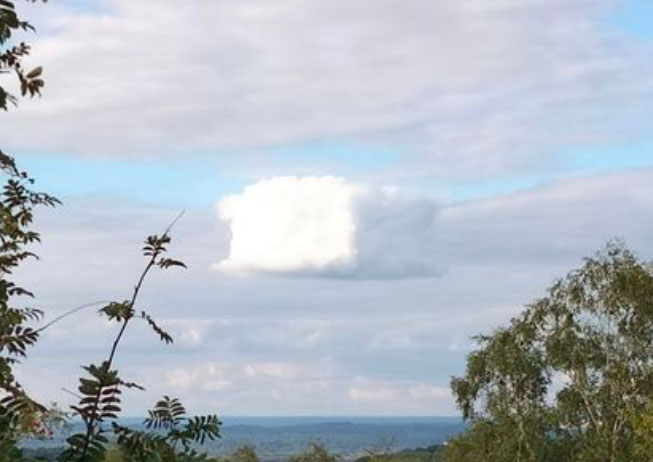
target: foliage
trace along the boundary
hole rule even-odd
[[[653,271],[651,266],[639,260],[620,242],[610,242],[603,251],[585,260],[584,265],[553,284],[545,297],[533,304],[507,327],[497,330],[492,335],[476,337],[480,347],[468,356],[465,376],[452,379],[452,388],[464,417],[472,422],[468,432],[450,442],[445,452],[447,461],[528,461],[615,462],[650,461],[647,450],[651,427],[647,417],[653,399]]]
[[[80,400],[72,409],[85,425],[85,431],[67,438],[68,447],[61,455],[60,460],[87,462],[104,460],[108,443],[106,422],[111,421],[120,449],[129,448],[137,450],[141,460],[172,461],[206,460],[205,456],[197,453],[191,446],[219,436],[220,422],[216,416],[185,417],[185,410],[178,401],[164,397],[150,414],[147,424],[155,430],[166,430],[166,434],[151,432],[134,432],[115,423],[120,411],[121,395],[125,389],[143,388],[137,384],[125,381],[112,366],[120,342],[132,319],[140,319],[146,322],[163,342],[172,344],[173,338],[160,327],[148,312],[134,308],[147,274],[154,268],[186,267],[181,261],[164,256],[170,243],[169,228],[160,236],[154,235],[147,238],[142,252],[148,261],[136,285],[130,300],[108,303],[99,313],[120,326],[107,358],[99,364],[92,364],[83,368],[87,375],[81,378],[79,386]],[[14,377],[13,365],[27,354],[27,349],[37,342],[40,330],[29,326],[30,322],[38,321],[43,313],[36,309],[14,307],[14,298],[21,296],[33,296],[29,291],[14,284],[9,278],[15,268],[26,259],[37,256],[26,247],[40,240],[39,234],[30,229],[35,207],[58,205],[57,198],[31,190],[34,180],[18,168],[12,157],[0,151],[0,169],[7,180],[0,194],[0,453],[3,461],[24,460],[16,444],[22,436],[47,434],[48,428],[44,422],[57,421],[62,415],[45,408],[29,397]],[[0,0],[0,46],[7,47],[0,51],[0,74],[13,73],[19,83],[21,96],[39,96],[44,85],[41,66],[25,71],[23,61],[30,51],[30,46],[23,42],[9,44],[17,31],[33,31],[33,26],[19,18],[14,2]],[[18,102],[17,97],[4,87],[0,85],[0,109],[7,110]]]
[[[186,411],[179,401],[166,396],[157,403],[154,409],[149,412],[150,416],[145,422],[148,429],[159,430],[164,430],[166,433],[151,431],[135,431],[113,423],[114,431],[118,436],[117,443],[124,462],[173,462],[208,461],[206,454],[200,454],[192,446],[197,443],[203,444],[206,438],[213,440],[220,436],[219,432],[221,423],[216,416],[186,417]]]
[[[421,447],[412,449],[405,449],[397,452],[381,451],[374,449],[370,451],[366,451],[367,455],[357,458],[354,462],[372,462],[376,460],[381,460],[385,462],[442,462],[442,454],[444,446],[440,445],[434,445],[425,448]]]
[[[20,85],[21,96],[32,96],[39,95],[44,84],[42,77],[42,67],[37,67],[25,72],[22,60],[30,53],[30,46],[23,41],[0,51],[0,74],[14,73]],[[13,2],[6,0],[0,0],[0,46],[5,46],[17,31],[34,31],[33,25],[19,17]],[[17,105],[18,98],[0,84],[0,109],[8,110],[9,105]],[[26,0],[33,3],[39,0]]]
[[[230,456],[226,458],[226,461],[231,462],[259,462],[259,458],[253,445],[246,444],[237,448]]]
[[[228,455],[216,456],[213,460],[216,462],[259,462],[258,454],[256,452],[256,447],[252,444],[244,444],[237,447],[232,453]]]
[[[395,443],[393,436],[389,438],[385,437],[381,437],[377,444],[372,447],[368,448],[364,450],[366,454],[365,460],[369,462],[388,462],[392,458],[393,452],[392,450]]]
[[[100,314],[120,326],[107,358],[99,365],[92,364],[84,368],[88,375],[81,378],[78,389],[80,396],[79,404],[71,407],[85,425],[85,432],[74,434],[67,439],[68,447],[61,455],[60,461],[97,462],[105,460],[109,443],[108,433],[112,432],[117,438],[117,444],[124,461],[152,462],[195,461],[206,460],[206,456],[193,449],[195,444],[203,444],[207,438],[212,440],[220,436],[219,431],[221,423],[216,415],[186,417],[186,410],[178,400],[165,396],[153,408],[145,422],[148,431],[135,431],[120,425],[116,421],[120,412],[121,396],[125,389],[143,389],[141,385],[123,380],[112,366],[120,343],[131,321],[137,319],[144,320],[164,344],[173,343],[172,337],[159,326],[147,312],[135,309],[138,298],[147,276],[153,268],[167,269],[173,267],[186,267],[182,262],[164,256],[171,240],[169,234],[172,224],[161,236],[153,235],[148,237],[142,250],[146,264],[134,288],[131,299],[119,302],[111,302],[99,310]],[[111,431],[105,424],[111,421]]]
[[[630,417],[633,429],[634,445],[634,459],[640,461],[650,461],[653,456],[653,403],[649,403],[647,407],[644,411]]]
[[[32,399],[17,381],[13,372],[13,366],[21,359],[25,358],[28,350],[38,339],[39,331],[30,325],[41,318],[42,312],[36,309],[15,306],[20,297],[33,297],[32,293],[26,289],[18,286],[10,280],[13,271],[27,259],[37,257],[28,247],[40,240],[39,234],[31,229],[35,208],[42,206],[53,206],[59,203],[56,198],[33,190],[34,180],[17,166],[14,158],[0,150],[0,168],[4,184],[0,193],[0,450],[5,460],[21,460],[23,454],[16,447],[16,443],[25,436],[40,436],[48,433],[48,420],[57,420],[57,415]],[[7,46],[16,32],[34,30],[29,23],[19,18],[13,3],[5,0],[0,1],[0,74],[12,73],[16,76],[22,95],[36,96],[43,86],[42,69],[38,67],[28,71],[24,70],[22,61],[29,53],[31,47],[23,42]],[[18,98],[9,92],[4,85],[0,85],[0,109],[8,110],[10,105],[17,105]]]
[[[328,450],[323,444],[315,442],[317,443],[311,443],[307,451],[301,454],[294,456],[290,458],[290,462],[336,462],[339,458],[339,456],[331,453]]]

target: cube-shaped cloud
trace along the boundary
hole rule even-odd
[[[214,265],[217,270],[233,273],[275,273],[296,276],[348,277],[355,278],[390,278],[434,275],[437,271],[434,247],[434,229],[438,208],[434,201],[405,196],[392,188],[377,188],[349,183],[342,178],[327,176],[292,177],[288,176],[264,180],[246,187],[242,193],[226,197],[218,203],[218,215],[229,224],[231,235],[229,256]]]

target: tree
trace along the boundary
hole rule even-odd
[[[645,410],[636,414],[631,417],[631,423],[633,428],[634,450],[633,448],[634,460],[641,461],[646,461],[650,462],[653,458],[653,404],[650,402]]]
[[[18,286],[10,280],[13,270],[27,259],[37,257],[28,247],[40,240],[39,234],[31,229],[35,208],[42,206],[53,206],[59,203],[56,198],[33,190],[34,180],[17,166],[14,158],[0,150],[0,167],[4,182],[0,197],[0,451],[7,460],[18,460],[22,454],[15,445],[23,436],[47,430],[43,423],[48,417],[48,410],[30,397],[16,380],[12,367],[21,359],[25,358],[28,350],[38,339],[39,330],[29,325],[42,317],[41,310],[17,306],[23,298],[34,296],[29,290]],[[36,96],[43,86],[42,69],[38,67],[28,71],[24,70],[22,60],[29,54],[30,46],[22,42],[12,46],[7,45],[16,32],[34,30],[29,23],[20,19],[12,2],[0,0],[0,75],[14,74],[20,86],[21,96]],[[18,98],[0,84],[0,109],[7,110],[18,103]]]
[[[206,454],[197,452],[193,447],[194,444],[203,444],[206,439],[212,440],[218,437],[221,423],[216,416],[212,415],[199,417],[187,417],[185,408],[178,400],[164,396],[149,413],[149,417],[145,421],[146,427],[153,431],[135,431],[114,423],[113,427],[114,433],[118,436],[117,443],[124,462],[201,462],[208,461]]]
[[[260,462],[254,446],[246,444],[237,448],[231,455],[227,460],[230,462]]]
[[[41,77],[42,71],[41,67],[34,68],[27,72],[24,69],[22,60],[30,53],[30,46],[23,41],[0,51],[0,74],[14,73],[20,85],[21,96],[27,95],[32,96],[39,95],[44,83]],[[33,25],[19,17],[13,2],[6,0],[0,0],[0,46],[4,47],[17,31],[34,31]],[[8,110],[10,105],[17,105],[18,98],[0,84],[0,109]],[[26,0],[33,3],[39,0]],[[40,0],[45,2],[48,0]]]
[[[324,445],[320,443],[311,443],[308,450],[301,454],[294,456],[290,458],[290,462],[335,462],[340,458],[337,455],[330,453]]]
[[[452,388],[464,417],[470,421],[470,431],[448,444],[445,460],[529,461],[612,462],[650,461],[650,456],[642,457],[642,436],[647,434],[649,421],[632,417],[646,415],[653,400],[653,270],[650,264],[638,260],[622,243],[612,242],[592,258],[585,259],[584,265],[553,284],[545,297],[530,306],[506,328],[500,329],[491,335],[478,337],[480,347],[468,356],[465,376],[452,379]]]
[[[164,256],[170,243],[169,228],[161,235],[148,236],[142,251],[147,261],[130,300],[111,302],[99,312],[120,327],[106,359],[99,364],[92,364],[83,368],[88,375],[79,379],[80,402],[73,409],[85,424],[85,432],[71,436],[67,441],[69,447],[61,454],[60,461],[97,462],[104,460],[108,443],[106,422],[110,422],[120,450],[128,461],[185,462],[206,460],[206,455],[197,452],[194,446],[218,437],[221,423],[216,415],[187,417],[185,409],[178,400],[165,397],[157,403],[145,423],[151,431],[137,432],[117,424],[116,420],[120,411],[120,397],[124,389],[143,388],[139,385],[123,380],[113,365],[119,344],[130,322],[136,319],[144,320],[164,343],[172,343],[172,337],[157,324],[149,313],[136,309],[137,299],[146,277],[153,268],[186,267],[182,262]],[[11,272],[26,259],[37,257],[28,247],[40,240],[39,234],[31,229],[35,207],[59,205],[57,198],[32,190],[34,180],[18,168],[14,158],[0,151],[0,169],[7,180],[0,194],[0,453],[3,461],[23,461],[23,455],[16,445],[22,436],[48,431],[43,422],[50,417],[49,410],[29,397],[13,375],[13,367],[19,359],[26,357],[28,348],[37,342],[40,332],[52,323],[37,329],[28,324],[42,318],[41,310],[15,306],[16,298],[34,295],[10,280]],[[21,42],[0,51],[0,74],[14,74],[20,87],[20,95],[33,97],[39,94],[44,85],[41,66],[25,72],[22,60],[29,54],[30,46]],[[5,47],[18,31],[33,31],[33,26],[19,18],[14,3],[7,0],[0,0],[0,46]],[[7,110],[18,103],[18,98],[4,87],[0,85],[0,109]]]
[[[365,458],[366,462],[387,462],[392,459],[393,451],[393,447],[395,443],[394,437],[383,437],[372,447],[364,449],[364,451],[366,454]]]
[[[163,343],[170,344],[174,339],[154,321],[150,313],[137,308],[138,299],[147,277],[154,268],[167,269],[174,267],[185,268],[184,262],[165,256],[170,239],[169,232],[179,217],[160,235],[148,236],[142,251],[147,262],[134,287],[131,299],[111,302],[98,311],[111,322],[117,323],[119,327],[106,359],[99,364],[92,364],[83,368],[88,375],[79,379],[79,404],[71,407],[85,425],[84,432],[71,435],[67,440],[68,446],[59,459],[64,462],[100,462],[105,460],[109,441],[107,434],[112,432],[117,438],[117,443],[126,462],[189,462],[206,460],[206,455],[197,452],[194,446],[219,437],[221,423],[216,415],[187,417],[185,408],[178,400],[165,396],[155,406],[144,423],[149,431],[135,431],[117,423],[123,391],[129,389],[145,389],[140,385],[123,379],[113,367],[118,348],[131,322],[141,320],[147,323]],[[111,422],[111,430],[106,426],[105,422]]]
[[[464,417],[474,421],[473,431],[477,440],[491,441],[494,434],[510,434],[514,437],[498,439],[491,444],[482,444],[484,456],[480,460],[540,461],[538,448],[544,444],[548,428],[543,428],[547,418],[548,411],[545,400],[549,375],[544,363],[543,353],[534,348],[533,332],[528,324],[515,320],[509,328],[497,330],[492,336],[479,336],[475,339],[482,347],[468,357],[466,377],[452,380],[452,387]],[[482,402],[483,406],[477,409],[477,402]]]

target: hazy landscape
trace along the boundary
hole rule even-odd
[[[456,417],[224,417],[223,437],[204,446],[204,450],[214,455],[227,456],[243,445],[253,445],[261,461],[283,461],[306,450],[310,443],[319,442],[323,444],[335,453],[348,460],[355,459],[366,455],[368,451],[395,452],[405,449],[424,447],[442,443],[449,438],[463,431],[465,427],[461,419]],[[26,442],[25,447],[55,449],[63,446],[64,440],[63,436],[52,439]],[[139,419],[126,419],[121,422],[136,428],[141,427]]]

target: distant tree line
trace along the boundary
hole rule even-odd
[[[355,462],[442,462],[443,445],[435,445],[424,448],[405,449],[398,451],[377,448],[373,448],[365,451],[365,455],[351,459]],[[316,442],[309,444],[306,451],[284,459],[279,459],[279,462],[337,462],[345,460],[340,455],[333,453],[322,443]],[[231,454],[206,458],[204,462],[260,462],[255,445],[245,444],[234,450]],[[32,456],[41,460],[56,460],[59,450],[47,449],[33,451]],[[130,459],[126,459],[120,448],[110,448],[106,455],[106,462],[124,462]]]

